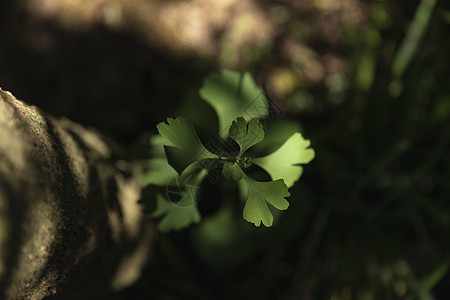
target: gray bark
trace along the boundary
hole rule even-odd
[[[0,89],[0,300],[39,299],[55,294],[55,299],[86,299],[88,295],[93,299],[109,288],[121,288],[136,280],[146,260],[153,231],[144,221],[141,206],[137,203],[141,188],[138,181],[139,169],[127,162],[119,159],[114,146],[97,133],[65,119],[56,119],[18,100],[11,94]]]

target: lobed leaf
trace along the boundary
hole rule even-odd
[[[224,177],[227,178],[231,178],[236,181],[238,181],[242,179],[243,175],[245,175],[242,170],[237,163],[225,162],[223,166],[223,168],[222,172]]]
[[[244,118],[240,117],[233,121],[229,131],[229,135],[232,139],[236,141],[240,147],[240,152],[238,156],[240,156],[251,147],[260,142],[264,139],[264,132],[263,128],[258,119],[254,119],[248,122]]]
[[[244,207],[243,214],[244,219],[258,227],[260,226],[261,222],[268,227],[272,226],[273,222],[273,216],[267,203],[280,210],[286,210],[290,203],[284,198],[290,196],[290,194],[286,185],[283,180],[270,181],[266,182],[259,182],[247,177],[238,164],[234,163],[226,162],[223,169],[223,175],[228,178],[232,178],[239,183],[238,184],[241,194],[246,199],[246,203]]]
[[[151,217],[163,217],[158,224],[158,229],[164,232],[182,229],[194,223],[200,222],[201,218],[197,205],[197,201],[199,189],[199,185],[208,172],[203,170],[196,174],[197,167],[195,162],[193,165],[189,166],[183,174],[174,178],[178,189],[180,190],[176,193],[180,196],[180,200],[175,201],[170,198],[168,190],[165,198],[158,192],[157,197],[156,210],[152,213]]]
[[[150,138],[151,150],[152,157],[146,161],[146,170],[142,176],[141,181],[145,186],[150,184],[163,186],[167,184],[170,179],[177,175],[177,173],[173,167],[168,163],[164,149],[164,145],[167,141],[160,135],[155,135]]]
[[[196,132],[191,123],[186,119],[179,117],[175,119],[171,118],[167,118],[167,123],[162,122],[157,125],[157,128],[160,134],[164,139],[164,145],[175,149],[172,150],[166,147],[166,154],[168,157],[173,159],[168,161],[174,169],[180,174],[181,174],[185,167],[191,164],[192,162],[210,158],[217,158],[217,156],[207,150],[203,145],[198,137]],[[172,156],[169,154],[174,153]]]
[[[247,201],[244,207],[243,215],[244,219],[258,227],[260,226],[261,222],[268,227],[272,226],[273,222],[273,216],[267,204],[269,203],[278,210],[286,210],[290,203],[284,198],[290,196],[288,189],[283,180],[270,181],[266,182],[261,182],[255,181],[247,177],[246,179],[248,191]]]
[[[191,197],[191,193],[186,193],[178,203],[171,202],[163,197],[159,194],[157,194],[157,208],[151,217],[159,217],[164,216],[158,224],[158,229],[164,232],[168,232],[174,230],[180,230],[194,223],[199,223],[201,219],[199,211],[195,202]]]
[[[251,75],[247,72],[242,74],[238,72],[229,70],[224,70],[219,74],[212,74],[206,77],[203,85],[200,91],[200,96],[215,109],[218,116],[220,133],[223,138],[227,136],[229,127],[233,120],[241,116],[248,120],[258,118],[262,118],[268,115],[268,104],[263,92],[254,82]]]
[[[308,148],[310,145],[310,141],[304,139],[300,133],[294,133],[281,147],[274,152],[266,156],[259,158],[253,158],[251,162],[261,167],[267,171],[273,180],[283,179],[287,186],[291,188],[294,184],[301,176],[303,169],[300,164],[307,164],[314,158],[315,154],[314,149]]]

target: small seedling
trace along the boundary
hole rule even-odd
[[[285,199],[291,195],[288,190],[302,175],[302,165],[310,162],[315,156],[314,150],[310,147],[310,141],[303,138],[300,133],[294,132],[276,151],[261,157],[252,157],[247,151],[264,140],[265,133],[261,120],[269,115],[269,105],[261,90],[255,84],[250,74],[224,70],[220,75],[214,74],[207,77],[200,91],[201,97],[215,109],[219,122],[219,136],[223,141],[224,149],[209,150],[203,145],[190,121],[182,117],[168,118],[166,122],[162,122],[157,125],[159,134],[151,138],[152,157],[148,162],[148,170],[144,177],[144,183],[165,188],[165,192],[156,192],[156,209],[152,212],[151,217],[162,217],[157,227],[162,231],[179,230],[201,220],[200,212],[197,207],[200,185],[213,168],[219,168],[221,176],[236,181],[244,201],[243,218],[258,227],[262,223],[269,228],[273,223],[273,216],[268,204],[279,210],[286,210],[290,203]],[[252,178],[249,170],[253,164],[266,171],[272,180],[268,181],[258,181]],[[230,143],[234,143],[239,148],[234,151]]]

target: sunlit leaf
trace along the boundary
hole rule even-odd
[[[310,141],[304,139],[300,133],[294,133],[278,150],[264,157],[251,159],[253,163],[261,167],[267,171],[273,180],[283,179],[288,187],[293,186],[295,182],[299,179],[302,173],[303,169],[300,164],[307,164],[314,158],[315,154],[314,149],[308,148],[310,145]]]
[[[256,226],[260,226],[261,222],[268,227],[272,226],[273,222],[273,216],[268,205],[269,202],[275,209],[284,210],[288,208],[289,202],[284,198],[290,196],[288,189],[283,180],[270,181],[266,182],[259,182],[247,177],[237,163],[227,163],[224,164],[223,173],[224,177],[231,178],[238,182],[238,185],[241,190],[241,193],[246,201],[243,212],[244,219],[252,223]]]
[[[288,189],[283,180],[270,181],[266,182],[258,182],[246,177],[245,180],[247,184],[248,194],[246,203],[244,207],[243,216],[245,220],[252,223],[256,226],[260,226],[261,222],[268,227],[272,226],[273,222],[273,216],[267,204],[269,203],[278,210],[286,210],[290,203],[284,198],[290,196]]]
[[[248,120],[262,118],[268,115],[268,104],[263,92],[254,82],[251,76],[248,72],[242,74],[238,72],[229,70],[224,70],[219,74],[213,74],[205,78],[204,83],[200,91],[200,96],[214,108],[218,116],[220,133],[222,137],[227,137],[229,127],[232,121],[239,117],[243,117]]]
[[[251,149],[259,153],[271,153],[278,149],[289,137],[296,132],[301,132],[302,130],[301,126],[296,122],[291,120],[281,119],[276,120],[271,120],[264,128],[264,140],[256,145]]]

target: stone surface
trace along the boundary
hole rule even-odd
[[[140,170],[120,158],[118,148],[93,130],[89,130],[66,119],[56,119],[18,100],[11,93],[0,90],[0,300],[39,299],[52,295],[62,299],[87,299],[113,288],[121,288],[135,281],[146,261],[153,230],[144,222],[141,207],[138,203],[141,188],[137,179]]]

